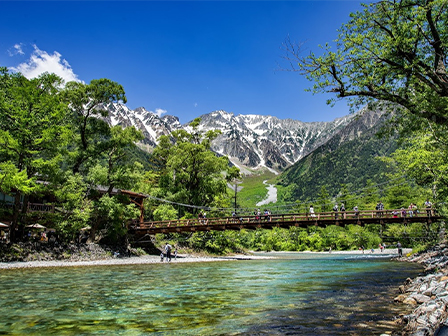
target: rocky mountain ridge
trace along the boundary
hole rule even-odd
[[[277,172],[281,171],[292,165],[327,142],[344,129],[356,118],[358,118],[358,114],[352,114],[327,122],[306,122],[290,119],[281,119],[271,116],[235,114],[220,110],[202,115],[199,130],[206,131],[212,129],[221,130],[222,134],[212,142],[212,150],[222,155],[228,156],[232,163],[244,170],[266,167]],[[111,126],[120,125],[124,127],[133,126],[142,131],[145,137],[142,144],[149,151],[157,144],[158,138],[162,135],[167,135],[174,130],[183,129],[189,130],[188,124],[182,125],[177,117],[168,115],[161,117],[141,107],[133,110],[123,104],[111,103],[102,107],[108,111],[108,116],[103,119]],[[372,126],[377,122],[377,118],[364,119],[362,130],[352,130],[352,136],[358,136],[364,129]]]

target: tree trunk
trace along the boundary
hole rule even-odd
[[[21,193],[18,191],[16,191],[14,196],[13,213],[12,222],[10,228],[10,239],[11,243],[15,243],[17,239],[16,234],[16,229],[18,226],[20,215],[20,203]]]

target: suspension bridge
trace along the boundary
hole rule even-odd
[[[175,233],[190,232],[235,230],[248,229],[272,229],[276,227],[280,228],[317,226],[324,227],[331,225],[344,226],[351,224],[363,226],[367,224],[378,224],[382,225],[394,223],[408,224],[417,222],[430,224],[441,219],[441,218],[434,209],[425,209],[416,213],[403,212],[400,208],[383,210],[348,211],[311,213],[301,213],[273,214],[257,216],[256,215],[234,216],[214,218],[183,219],[162,221],[142,222],[130,225],[129,230],[135,234],[136,238],[159,233]]]

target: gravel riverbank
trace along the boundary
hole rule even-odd
[[[91,266],[118,265],[126,265],[149,264],[162,263],[159,255],[144,255],[142,256],[120,257],[110,257],[101,259],[87,260],[81,258],[77,260],[44,260],[22,261],[0,262],[0,269],[25,268],[52,267],[68,267]],[[180,263],[203,262],[221,261],[242,260],[267,259],[268,257],[249,255],[239,255],[219,257],[207,257],[178,254],[177,258],[172,257],[171,264]],[[165,259],[163,263],[168,263]]]

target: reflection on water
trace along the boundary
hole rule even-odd
[[[183,264],[165,264],[1,270],[0,307],[0,334],[21,335],[230,335],[378,335],[392,328],[386,323],[398,314],[397,309],[403,308],[391,302],[398,285],[408,277],[416,276],[420,268],[415,265],[379,259],[333,255],[288,255],[284,259]]]

